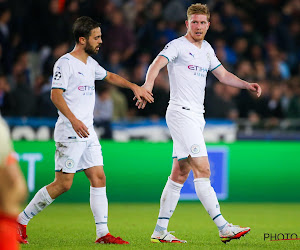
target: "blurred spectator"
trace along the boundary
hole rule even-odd
[[[284,106],[284,105],[282,106],[286,108],[285,109],[287,118],[295,118],[299,119],[300,117],[300,77],[294,77],[286,86],[285,94],[284,96],[287,100],[288,98],[288,105]]]
[[[53,103],[50,98],[51,90],[51,85],[52,77],[48,77],[48,79],[44,79],[42,76],[38,76],[35,83],[37,87],[37,92],[39,86],[39,91],[37,97],[37,104],[36,115],[40,117],[55,117],[55,119],[58,115],[57,109]]]
[[[9,24],[11,16],[11,12],[7,5],[3,4],[5,5],[0,5],[0,56],[1,69],[4,73],[8,73],[11,71],[12,61],[12,55],[10,31]]]
[[[70,40],[72,36],[71,35],[71,27],[69,27],[69,22],[68,22],[66,14],[63,13],[58,0],[47,0],[46,10],[43,5],[40,13],[41,17],[39,23],[40,38],[41,44],[51,46],[49,47],[54,48],[58,44],[64,41]]]
[[[135,42],[135,37],[132,31],[125,25],[124,21],[124,17],[123,13],[119,10],[115,9],[110,15],[110,20],[111,22],[108,26],[105,33],[102,34],[105,36],[105,43],[103,43],[103,52],[106,58],[108,58],[109,54],[114,51],[120,52],[122,56],[122,62],[127,60],[131,57],[135,50],[136,45]]]
[[[246,38],[242,37],[238,37],[234,42],[233,47],[236,54],[237,60],[237,61],[246,60],[249,58],[249,53],[248,55],[249,47],[248,40]]]
[[[94,113],[94,121],[95,127],[104,129],[101,133],[100,137],[104,139],[112,139],[112,131],[111,124],[113,116],[113,103],[110,90],[110,86],[108,84],[100,83],[98,85],[97,83],[97,88],[96,95]]]
[[[54,51],[48,51],[50,52],[46,58],[42,66],[42,72],[45,77],[48,77],[52,75],[53,73],[53,67],[56,61],[62,56],[68,52],[69,47],[69,43],[65,41],[57,43],[54,47],[53,50]]]
[[[240,91],[230,90],[233,88],[225,85],[218,82],[214,84],[213,89],[209,89],[206,93],[205,104],[205,117],[208,118],[219,118],[235,120],[238,118],[238,113],[237,108],[233,100],[232,100],[234,95],[235,95]]]
[[[211,21],[210,27],[207,33],[206,37],[207,41],[213,44],[217,47],[216,43],[215,45],[215,40],[218,39],[222,39],[225,44],[227,39],[228,33],[227,34],[226,29],[223,23],[222,22],[220,15],[218,12],[214,12],[212,13],[211,14],[211,18],[210,23]],[[186,32],[186,28],[184,25],[185,30]]]
[[[5,75],[0,75],[0,113],[2,116],[6,116],[10,114],[11,109],[10,104],[10,87],[7,80]]]
[[[112,120],[115,121],[125,120],[127,119],[128,109],[128,104],[126,96],[117,88],[118,87],[113,86],[111,88],[111,96],[113,103],[113,115]]]
[[[107,66],[107,70],[111,72],[116,73],[122,68],[121,59],[121,52],[117,51],[113,51],[108,55]]]
[[[20,66],[20,62],[18,62],[14,67],[14,82],[16,86],[15,87],[12,91],[10,97],[10,105],[11,109],[10,114],[12,116],[21,116],[21,117],[25,116],[29,117],[35,115],[36,107],[36,101],[35,96],[33,90],[29,84],[28,83],[27,74],[26,76],[26,71],[22,70],[22,66]]]

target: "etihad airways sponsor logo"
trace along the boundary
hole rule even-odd
[[[78,90],[81,91],[90,91],[95,90],[95,86],[78,86]]]
[[[202,72],[208,72],[208,69],[200,66],[194,65],[188,65],[188,69],[195,71]]]

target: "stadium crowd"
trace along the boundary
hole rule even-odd
[[[50,99],[51,78],[54,62],[62,55],[73,49],[71,27],[77,17],[87,15],[100,22],[104,41],[99,54],[94,57],[104,68],[120,75],[139,85],[143,84],[148,66],[165,44],[176,37],[184,35],[186,31],[185,23],[187,6],[200,1],[184,0],[42,0],[0,0],[0,109],[3,116],[32,117],[57,117],[57,111]],[[259,126],[261,120],[268,118],[268,122],[263,125],[267,127],[276,126],[282,118],[300,118],[300,0],[264,0],[242,1],[209,0],[199,2],[208,4],[211,11],[211,24],[206,39],[214,48],[217,56],[224,66],[239,77],[250,82],[258,82],[262,88],[262,97],[258,99],[248,92],[220,84],[213,75],[209,74],[205,100],[206,118],[221,118],[234,120],[243,118]],[[169,86],[167,73],[165,68],[157,78],[154,89],[155,103],[147,106],[145,110],[138,110],[134,105],[132,93],[109,86],[105,86],[104,82],[96,84],[97,94],[95,113],[95,123],[101,123],[113,120],[132,119],[139,117],[159,118],[164,116],[169,101]]]

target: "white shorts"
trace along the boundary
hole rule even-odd
[[[205,127],[205,120],[203,114],[194,112],[190,110],[184,109],[180,106],[174,107],[168,107],[166,114],[166,120],[171,136],[173,140],[173,158],[180,160],[188,158],[188,156],[195,157],[207,156],[207,151],[203,135],[204,125]]]
[[[77,142],[56,142],[55,163],[55,171],[59,172],[60,171],[67,173],[74,173],[96,166],[103,166],[103,159],[101,147],[98,138],[93,137],[90,140]]]

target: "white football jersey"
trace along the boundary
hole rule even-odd
[[[204,113],[204,100],[206,83],[207,73],[222,65],[216,56],[212,47],[207,41],[203,40],[201,48],[199,48],[190,42],[183,36],[168,43],[165,47],[158,55],[166,57],[169,61],[167,66],[170,84],[170,97],[169,106],[176,105],[184,107],[188,109],[194,110],[199,113]]]
[[[95,102],[95,80],[102,80],[107,76],[107,71],[98,64],[92,57],[88,57],[86,64],[68,53],[58,59],[54,66],[52,84],[52,89],[55,88],[64,89],[63,96],[69,108],[74,115],[87,126],[90,134],[89,138],[81,138],[77,135],[68,119],[59,111],[58,112],[59,116],[55,126],[54,137],[56,142],[84,141],[96,135],[93,126],[93,114]]]

